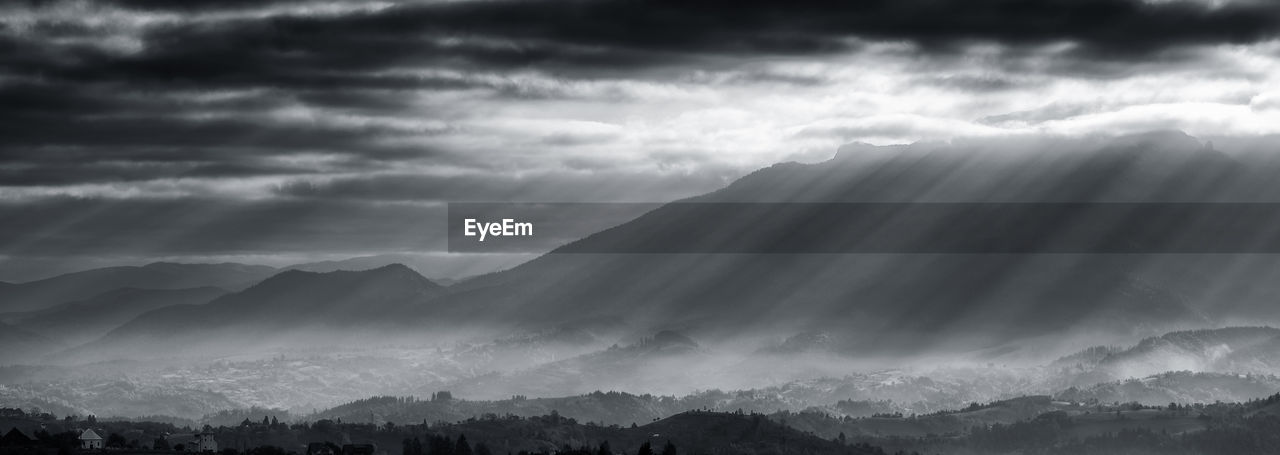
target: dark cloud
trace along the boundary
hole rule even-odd
[[[1101,74],[1122,73],[1138,59],[1194,59],[1196,53],[1177,50],[1186,45],[1252,42],[1277,36],[1280,25],[1280,5],[1268,2],[1231,3],[1214,9],[1184,1],[1150,4],[1135,0],[980,0],[961,2],[918,0],[839,2],[808,0],[789,2],[702,0],[494,1],[405,4],[380,10],[327,15],[245,17],[225,20],[193,20],[149,26],[140,37],[140,52],[120,52],[79,40],[72,45],[52,38],[91,37],[101,32],[81,24],[38,21],[30,28],[0,32],[0,74],[42,81],[0,85],[0,143],[9,146],[85,145],[190,147],[198,144],[252,142],[263,148],[353,149],[374,147],[366,137],[397,134],[372,126],[357,130],[260,124],[257,119],[222,119],[193,122],[170,119],[175,112],[258,111],[290,101],[331,108],[403,115],[411,106],[404,91],[480,89],[501,97],[519,99],[563,98],[569,95],[556,88],[458,76],[393,74],[387,70],[428,66],[461,70],[508,71],[521,68],[586,77],[613,74],[635,75],[651,67],[720,65],[718,58],[828,54],[856,50],[862,42],[880,40],[914,42],[922,52],[952,53],[974,42],[997,42],[1017,49],[1061,41],[1077,42],[1072,61],[1094,59],[1092,66],[1072,63],[1049,71],[1094,71]],[[240,98],[237,105],[198,104],[145,94],[232,88],[273,89],[271,96]],[[182,2],[125,1],[128,8],[193,10],[262,8],[258,1]],[[996,90],[1010,86],[1008,79],[953,77],[937,81],[967,90]],[[744,77],[751,81],[819,84],[821,79],[750,71]],[[128,118],[77,120],[87,116],[119,113],[139,114]],[[1009,71],[1029,71],[1014,62]]]
[[[239,177],[283,174],[288,175],[309,173],[306,169],[267,165],[173,162],[141,163],[125,161],[103,162],[69,163],[27,162],[11,163],[0,170],[0,186],[39,186],[118,182],[138,182],[166,178],[189,177]]]
[[[1215,9],[1189,2],[1146,3],[1136,0],[985,0],[945,2],[929,0],[879,0],[851,2],[804,0],[791,2],[703,0],[515,1],[501,0],[404,5],[373,12],[355,12],[333,16],[287,16],[157,26],[146,33],[141,54],[120,55],[89,46],[59,46],[57,52],[19,52],[4,59],[12,68],[75,80],[128,80],[132,83],[191,83],[217,85],[326,86],[338,87],[431,84],[402,78],[371,77],[366,72],[397,66],[434,64],[458,67],[601,70],[690,63],[705,55],[810,55],[851,50],[851,39],[915,42],[926,52],[951,52],[973,42],[996,42],[1016,47],[1066,41],[1079,43],[1078,54],[1124,60],[1184,45],[1254,42],[1274,37],[1280,28],[1280,6],[1270,2],[1231,3]],[[190,2],[145,2],[144,7],[157,8]],[[222,6],[246,7],[241,2]]]

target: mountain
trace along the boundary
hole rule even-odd
[[[276,270],[272,267],[232,263],[210,264],[186,264],[157,262],[141,266],[125,266],[101,268],[66,274],[40,280],[0,287],[0,312],[18,312],[39,310],[68,302],[87,299],[107,291],[123,288],[156,289],[178,289],[202,287],[215,287],[233,290],[243,289],[271,275]]]
[[[1235,313],[1280,317],[1270,306],[1280,287],[1255,285],[1280,272],[1280,261],[1256,258],[1259,267],[1240,271],[1241,258],[1229,255],[1059,254],[813,254],[789,253],[786,246],[805,236],[828,236],[834,244],[857,244],[866,231],[906,246],[948,238],[1002,238],[977,222],[919,225],[907,216],[849,220],[817,226],[800,205],[770,205],[737,219],[720,218],[724,205],[745,202],[1012,202],[1201,202],[1280,200],[1280,188],[1265,170],[1208,148],[1186,134],[1167,132],[1116,138],[964,141],[881,147],[854,145],[842,148],[833,160],[816,164],[783,163],[755,172],[718,191],[661,207],[623,225],[594,234],[520,266],[457,284],[434,305],[436,320],[485,320],[524,327],[602,320],[624,321],[640,329],[695,327],[703,340],[744,334],[829,332],[842,334],[837,351],[888,355],[941,349],[963,351],[1004,346],[1022,350],[1016,340],[1070,333],[1128,338],[1211,324]],[[1124,245],[1145,240],[1124,233],[1125,219],[1089,219],[1090,214],[1067,204],[1035,220],[1049,233],[1058,226],[1110,223],[1121,232],[1087,240],[1099,245]],[[747,253],[716,254],[719,245],[746,246]],[[1236,309],[1223,312],[1222,295],[1231,295]],[[1250,286],[1222,286],[1236,281]]]
[[[1146,377],[1169,371],[1184,371],[1229,374],[1251,374],[1272,375],[1280,373],[1280,329],[1269,327],[1229,327],[1216,329],[1178,331],[1144,339],[1128,349],[1095,347],[1069,357],[1070,361],[1058,361],[1060,365],[1074,364],[1085,371],[1072,379],[1072,385],[1081,386],[1104,382]]]
[[[438,284],[447,285],[469,277],[505,269],[536,257],[531,254],[500,254],[462,255],[442,253],[420,253],[416,254],[388,254],[356,257],[339,260],[320,261],[291,265],[280,270],[296,270],[325,273],[339,270],[356,271],[372,269],[394,264],[403,264],[426,276]]]
[[[4,346],[0,351],[0,365],[11,364],[32,359],[51,352],[64,348],[63,344],[49,338],[18,327],[0,322],[0,346]]]
[[[174,305],[145,313],[105,335],[102,339],[80,348],[81,353],[110,352],[110,348],[126,348],[115,352],[137,355],[194,351],[215,346],[229,347],[260,346],[275,337],[285,339],[305,333],[319,340],[390,324],[407,307],[420,306],[444,292],[443,288],[403,265],[395,264],[370,270],[318,273],[293,270],[279,273],[245,290],[220,297],[202,305]]]
[[[47,309],[31,312],[0,315],[5,322],[18,325],[27,330],[39,333],[68,345],[79,344],[96,338],[146,312],[171,305],[192,305],[205,303],[228,292],[217,287],[201,287],[186,289],[152,289],[122,288],[108,291],[90,298],[58,305]]]
[[[1172,402],[1185,403],[1199,403],[1243,401],[1266,397],[1275,393],[1280,387],[1280,377],[1269,375],[1228,374],[1182,371],[1172,371],[1144,377],[1101,383],[1088,386],[1069,388],[1057,394],[1058,400],[1093,403],[1136,402],[1148,405],[1164,405]]]

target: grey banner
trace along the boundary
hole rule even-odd
[[[449,251],[490,252],[542,252],[555,248],[554,253],[944,253],[971,254],[1008,253],[1280,253],[1280,204],[1262,203],[696,203],[646,204],[449,204]]]

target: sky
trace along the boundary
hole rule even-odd
[[[708,192],[760,167],[783,161],[822,162],[845,143],[891,144],[956,138],[1022,135],[1110,135],[1173,128],[1201,138],[1263,138],[1280,133],[1280,4],[1268,1],[1014,0],[727,1],[711,0],[201,1],[30,1],[0,5],[0,281],[20,281],[74,268],[162,259],[201,262],[229,260],[273,264],[391,253],[432,254],[444,262],[466,259],[440,254],[444,203],[452,201],[663,202]]]

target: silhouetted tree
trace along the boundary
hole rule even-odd
[[[646,441],[642,444],[637,452],[637,455],[654,455],[652,448],[650,443]]]
[[[662,451],[661,455],[677,455],[677,450],[675,446],[672,442],[668,440],[665,445]]]
[[[454,445],[450,438],[446,436],[432,436],[428,443],[428,455],[453,455]]]
[[[613,455],[611,448],[607,440],[601,443],[598,449],[597,455]]]
[[[472,455],[472,448],[466,440],[465,435],[460,435],[457,441],[455,449],[453,455]]]

